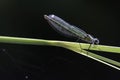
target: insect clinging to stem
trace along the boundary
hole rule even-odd
[[[90,43],[90,45],[88,49],[89,49],[91,45],[98,44],[99,44],[99,40],[96,38],[95,38],[89,34],[86,33],[86,32],[79,28],[68,23],[59,17],[56,16],[52,14],[50,15],[44,15],[44,17],[53,28],[65,35],[77,38],[82,40],[88,43]]]

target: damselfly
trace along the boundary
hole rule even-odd
[[[64,34],[68,36],[71,36],[82,40],[91,44],[99,44],[99,40],[96,38],[95,38],[89,34],[88,34],[84,31],[81,29],[77,27],[67,23],[67,22],[56,16],[52,14],[53,15],[47,15],[49,16],[45,15],[44,16],[44,17],[53,28]]]

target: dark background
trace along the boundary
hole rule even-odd
[[[49,26],[46,20],[44,20],[43,15],[46,14],[54,14],[62,18],[68,22],[81,28],[87,32],[95,36],[100,40],[100,44],[118,46],[120,46],[119,37],[120,31],[119,33],[120,21],[120,14],[119,10],[120,10],[119,2],[115,0],[110,1],[104,0],[105,1],[99,0],[0,0],[0,35],[3,36],[10,36],[23,37],[34,38],[56,40],[77,41],[73,39],[65,37],[61,35],[60,35]],[[76,80],[96,80],[100,79],[103,80],[107,79],[112,80],[119,80],[120,78],[119,73],[120,75],[120,71],[117,70],[107,66],[103,64],[73,52],[62,48],[46,46],[40,46],[24,45],[10,44],[0,43],[0,80],[27,80],[25,79],[32,80],[69,80],[67,79]],[[95,52],[119,61],[120,61],[120,55],[107,53]]]

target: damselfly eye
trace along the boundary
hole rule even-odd
[[[99,44],[99,40],[96,38],[95,37],[94,42],[95,44]]]

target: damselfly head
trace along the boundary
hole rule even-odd
[[[96,38],[94,38],[94,44],[99,44],[99,40]]]
[[[87,41],[88,42],[92,44],[99,44],[99,40],[96,38],[95,38],[89,34],[87,34],[87,39],[86,37]]]

